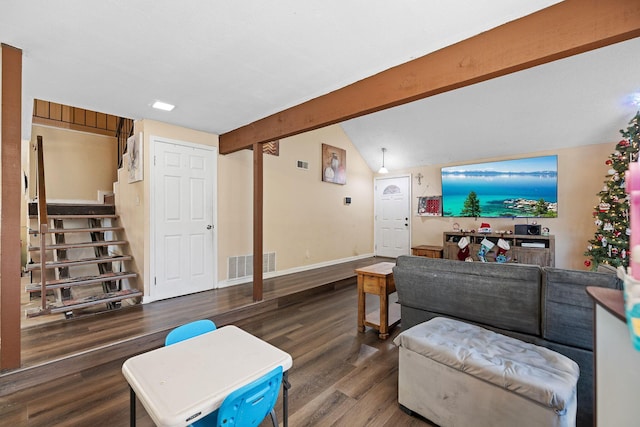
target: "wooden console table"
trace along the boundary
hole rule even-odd
[[[466,237],[469,241],[470,257],[475,261],[479,261],[478,252],[481,247],[481,243],[485,238],[497,245],[498,240],[502,238],[509,243],[510,248],[507,252],[510,262],[555,267],[555,237],[552,235],[547,236],[537,235],[523,235],[492,233],[443,232],[443,258],[457,260],[459,248],[458,243],[462,237]],[[497,248],[494,248],[487,258],[493,262]]]
[[[354,270],[357,274],[358,300],[358,332],[364,332],[366,326],[375,327],[379,332],[379,338],[384,339],[388,338],[390,329],[397,325],[400,321],[400,308],[398,304],[392,304],[390,309],[388,295],[396,291],[392,270],[396,263],[389,262],[383,262],[370,266],[361,268]],[[378,295],[380,300],[379,313],[375,312],[365,315],[366,307],[366,293]]]
[[[421,256],[431,258],[442,258],[443,248],[442,246],[426,245],[421,245],[410,248],[412,249],[412,255],[417,256]]]

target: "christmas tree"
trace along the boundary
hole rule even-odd
[[[610,168],[607,173],[604,188],[599,192],[600,202],[594,209],[593,215],[597,228],[594,238],[590,240],[585,255],[590,256],[592,260],[586,260],[585,265],[595,270],[601,264],[605,264],[615,267],[622,266],[627,267],[629,263],[629,236],[631,231],[629,227],[629,205],[625,188],[625,173],[628,169],[630,161],[637,161],[640,142],[639,124],[640,120],[640,111],[630,122],[626,130],[620,130],[623,139],[616,144],[615,150],[605,162]]]

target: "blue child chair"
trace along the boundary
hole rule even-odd
[[[216,326],[214,322],[208,319],[202,319],[204,320],[199,320],[182,325],[169,332],[165,339],[165,346],[167,346],[196,336],[215,330]]]
[[[278,427],[278,423],[274,407],[277,400],[280,387],[282,382],[283,372],[282,366],[279,366],[262,377],[236,390],[227,396],[218,410],[218,414],[216,427],[246,427],[257,426],[270,414],[274,427]]]
[[[269,414],[274,427],[278,427],[278,420],[274,409],[278,396],[283,377],[283,367],[279,366],[262,377],[234,391],[226,397],[222,404],[216,411],[193,423],[188,427],[253,427],[259,425]]]

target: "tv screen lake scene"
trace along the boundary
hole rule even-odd
[[[557,199],[557,157],[555,155],[449,167],[442,168],[442,194],[443,216],[461,217],[466,216],[491,217],[557,217],[558,212]]]

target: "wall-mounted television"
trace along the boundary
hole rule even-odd
[[[442,202],[443,216],[458,217],[466,216],[481,217],[558,217],[557,190],[557,155],[464,165],[441,168],[442,184]]]

